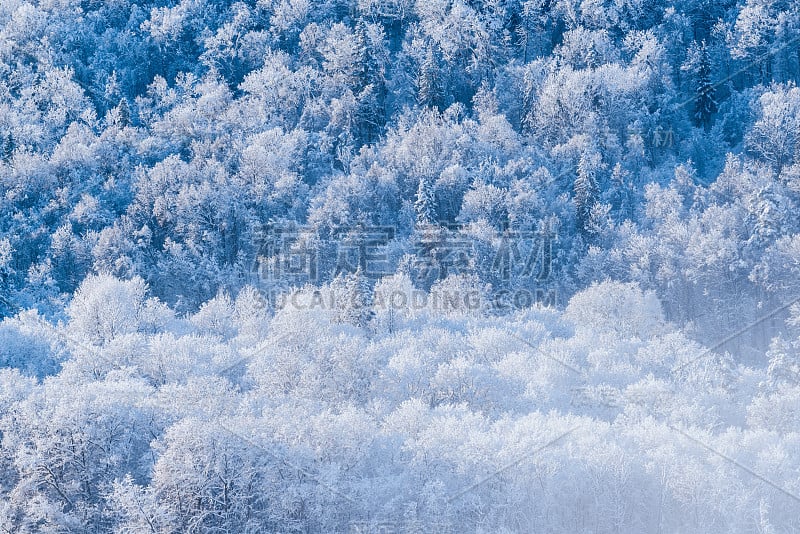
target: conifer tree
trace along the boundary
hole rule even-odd
[[[331,285],[335,295],[335,303],[337,311],[337,320],[343,323],[348,323],[362,328],[367,326],[373,314],[372,309],[372,291],[368,279],[359,266],[356,271],[336,278]]]
[[[129,105],[127,99],[123,97],[120,101],[118,105],[119,117],[119,123],[120,127],[125,127],[131,125],[131,114]]]
[[[695,108],[694,119],[697,124],[703,126],[707,131],[710,126],[712,117],[717,110],[717,103],[715,97],[715,88],[711,78],[711,67],[710,60],[705,41],[703,41],[699,46],[697,53],[696,64],[694,68],[695,86],[696,97],[695,98]]]
[[[13,155],[15,147],[15,141],[12,133],[8,132],[7,134],[2,137],[0,147],[0,156],[4,162],[10,161]]]
[[[385,105],[387,93],[387,88],[383,67],[376,53],[374,44],[368,32],[367,22],[360,18],[355,29],[355,38],[358,56],[358,62],[355,91],[358,99],[357,116],[359,141],[369,143],[376,139],[385,124]]]
[[[418,94],[417,101],[420,106],[428,107],[440,110],[443,106],[443,86],[441,78],[441,66],[434,49],[433,45],[428,45],[425,57],[420,65],[417,83]]]
[[[577,176],[573,186],[574,190],[574,202],[576,209],[577,222],[579,230],[584,231],[588,229],[593,207],[598,200],[599,188],[597,180],[597,170],[599,163],[600,156],[595,153],[588,155],[584,154],[579,163]]]
[[[421,225],[430,225],[436,221],[436,202],[435,195],[431,181],[428,177],[420,177],[415,207],[417,218],[417,223]]]

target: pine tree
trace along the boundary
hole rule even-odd
[[[364,143],[370,143],[376,139],[385,124],[385,106],[387,91],[384,69],[375,51],[375,46],[368,32],[367,22],[360,18],[355,29],[355,37],[358,54],[358,62],[355,91],[358,100],[357,115],[357,129],[359,140]]]
[[[624,169],[619,162],[614,167],[611,174],[610,181],[611,187],[604,193],[604,200],[608,201],[617,215],[617,222],[633,218],[633,206],[632,191],[629,172]]]
[[[420,66],[418,75],[417,84],[418,93],[417,100],[420,106],[428,107],[440,110],[443,106],[443,87],[441,77],[441,66],[439,62],[433,46],[429,44],[427,48],[425,57]]]
[[[117,108],[119,112],[119,123],[120,127],[125,127],[130,126],[131,122],[131,114],[129,105],[127,99],[123,97],[120,101]]]
[[[10,161],[13,156],[14,151],[15,147],[15,141],[12,133],[10,132],[4,135],[0,141],[0,157],[2,160],[7,162]]]
[[[599,188],[597,180],[597,170],[599,166],[600,155],[594,153],[589,155],[584,154],[579,162],[577,175],[574,185],[574,198],[578,227],[582,231],[588,231],[590,227],[590,222],[592,218],[592,211],[594,204],[598,201]]]
[[[694,118],[696,123],[703,126],[707,131],[710,126],[712,116],[717,110],[717,103],[715,99],[715,88],[711,78],[711,67],[710,60],[705,41],[700,44],[697,54],[696,64],[694,73],[695,79],[695,89],[696,93]]]
[[[363,19],[359,19],[355,28],[354,35],[358,58],[355,76],[356,80],[355,92],[359,92],[369,85],[374,84],[381,76],[381,69],[377,58],[374,52],[372,43],[368,33],[367,23]]]
[[[432,183],[429,178],[422,176],[419,181],[417,197],[415,204],[415,208],[417,216],[417,223],[421,225],[429,225],[436,222],[436,201]]]
[[[334,280],[331,285],[334,290],[338,321],[360,327],[366,327],[373,315],[372,306],[372,290],[367,278],[359,267],[355,272],[345,275],[341,275]]]

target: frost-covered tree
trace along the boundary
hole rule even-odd
[[[600,190],[598,173],[602,164],[599,154],[594,153],[581,156],[573,188],[574,194],[574,202],[577,215],[577,219],[579,227],[579,231],[584,231],[592,233],[590,222],[592,218],[592,211],[597,201]]]
[[[331,282],[331,298],[335,300],[336,318],[339,322],[347,323],[363,328],[367,326],[373,314],[372,307],[372,289],[368,280],[360,267],[354,272],[340,275]]]
[[[765,92],[754,101],[752,105],[757,115],[757,119],[746,136],[747,146],[772,166],[776,171],[780,171],[784,166],[793,163],[798,144],[797,131],[798,109],[800,109],[800,89],[791,84],[787,86],[778,85]]]
[[[425,54],[420,64],[416,80],[417,94],[417,103],[422,106],[440,110],[444,108],[444,90],[442,77],[445,71],[437,56],[436,49],[434,44],[428,44],[425,50]]]
[[[693,118],[696,123],[703,126],[707,131],[710,127],[712,118],[717,111],[716,92],[716,87],[712,79],[712,69],[709,54],[704,40],[700,44],[694,43],[688,54],[688,63],[684,65],[685,69],[690,71],[693,81],[695,93]]]
[[[438,219],[437,216],[436,199],[431,180],[425,176],[420,177],[414,206],[416,213],[416,220],[419,225],[428,225],[436,223]]]

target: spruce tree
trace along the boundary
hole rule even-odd
[[[419,182],[415,207],[417,218],[417,223],[421,225],[428,225],[433,224],[436,220],[436,201],[432,181],[427,177],[421,177]]]
[[[433,45],[428,44],[425,57],[420,65],[417,83],[418,94],[417,99],[419,105],[436,109],[441,109],[443,106],[443,87],[441,77],[441,66],[439,62],[435,51]]]
[[[375,52],[373,43],[368,33],[367,23],[363,19],[359,19],[355,29],[355,38],[359,59],[355,90],[358,99],[357,116],[359,141],[366,143],[372,142],[377,138],[385,123],[385,106],[387,91],[386,82],[382,66]]]
[[[578,226],[580,231],[588,231],[593,206],[598,201],[599,188],[597,180],[597,170],[599,163],[600,156],[596,154],[587,155],[585,153],[581,158],[578,167],[578,172],[573,186],[574,190],[574,201]]]
[[[118,105],[119,117],[119,123],[120,127],[125,127],[130,126],[131,122],[131,114],[129,105],[127,99],[123,97],[120,101]]]
[[[335,295],[336,317],[339,322],[351,324],[362,328],[367,326],[373,314],[372,307],[372,289],[368,279],[359,267],[356,271],[345,275],[341,275],[334,280],[331,285]]]
[[[3,136],[0,145],[0,156],[2,160],[7,162],[11,160],[15,147],[15,141],[12,133],[8,132],[7,134]]]
[[[699,46],[694,75],[696,96],[695,101],[695,112],[694,117],[696,124],[701,125],[707,130],[710,127],[712,115],[717,112],[717,103],[715,97],[715,88],[711,78],[711,65],[705,41],[703,41]]]

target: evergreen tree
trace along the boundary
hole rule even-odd
[[[368,25],[363,19],[359,19],[356,25],[354,34],[358,60],[356,75],[356,91],[360,91],[369,85],[377,86],[381,85],[385,94],[386,89],[383,68],[377,55],[375,49],[375,45],[369,31],[370,29]]]
[[[10,242],[8,238],[0,239],[0,318],[12,315],[12,313],[18,311],[16,305],[7,298],[11,294],[14,271],[12,265],[12,259],[13,251]]]
[[[633,190],[630,180],[630,173],[622,167],[621,163],[617,163],[613,168],[610,179],[610,186],[604,195],[604,200],[610,203],[617,216],[617,223],[622,221],[633,217]]]
[[[424,176],[420,178],[417,192],[417,196],[415,204],[415,209],[417,217],[417,223],[421,225],[430,225],[437,221],[436,212],[436,201],[432,183],[429,178]]]
[[[358,65],[356,75],[356,91],[358,102],[356,113],[357,117],[357,131],[360,142],[369,143],[377,138],[385,124],[385,106],[387,91],[384,69],[375,50],[375,44],[369,33],[369,27],[363,19],[359,19],[355,31],[355,36],[358,58]]]
[[[717,110],[716,93],[714,85],[711,78],[711,65],[709,56],[705,41],[702,42],[697,49],[695,56],[693,72],[695,83],[695,95],[694,120],[696,124],[702,125],[707,131],[710,126],[712,117]]]
[[[334,294],[337,320],[343,323],[348,323],[360,327],[366,327],[373,315],[372,306],[372,290],[367,278],[359,267],[356,271],[345,275],[341,275],[334,280],[331,285]]]
[[[131,114],[129,105],[127,99],[123,97],[120,101],[117,107],[119,114],[119,123],[120,127],[126,127],[131,125]]]
[[[574,201],[576,212],[578,227],[580,231],[589,231],[593,206],[598,201],[599,187],[597,179],[597,171],[600,165],[600,158],[599,154],[593,153],[583,155],[580,160],[576,179],[574,183]]]
[[[8,132],[7,134],[3,136],[0,142],[0,156],[2,160],[7,162],[11,160],[15,147],[15,141],[12,133]]]
[[[443,106],[443,98],[444,92],[441,77],[441,66],[436,53],[432,44],[427,45],[426,55],[420,66],[417,81],[417,101],[420,106],[428,107],[440,110]]]

